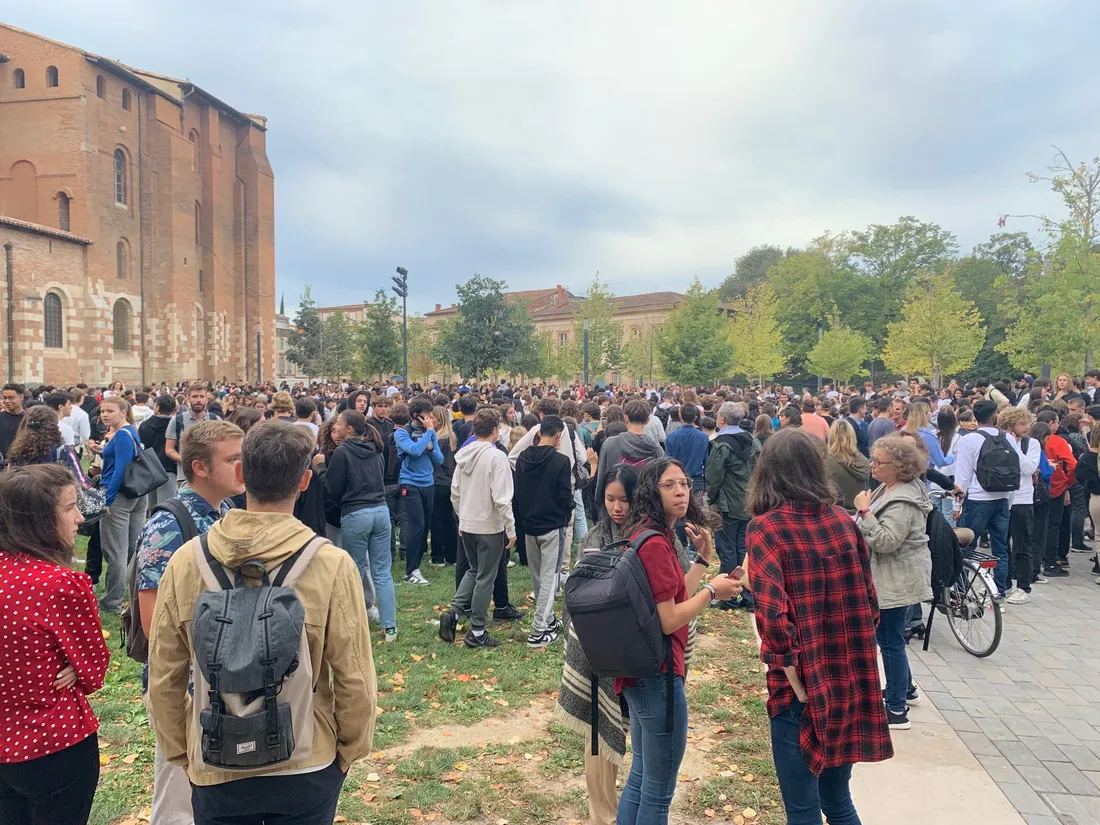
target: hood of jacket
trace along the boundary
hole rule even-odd
[[[642,460],[660,456],[664,453],[652,438],[644,434],[625,432],[613,437],[618,440],[618,445],[621,451],[621,458]]]
[[[868,475],[869,461],[861,454],[857,453],[853,458],[850,464],[846,465],[840,461],[831,456],[827,456],[830,467],[834,467],[838,473],[842,473],[861,483],[866,481]]]
[[[753,446],[754,436],[750,433],[744,431],[739,428],[723,428],[723,431],[713,440],[728,445],[738,457],[747,458],[751,453]]]
[[[480,463],[487,460],[486,455],[496,451],[497,447],[492,442],[475,441],[455,454],[456,471],[470,477],[475,473]]]
[[[344,440],[339,445],[349,452],[351,457],[358,459],[368,459],[380,454],[377,448],[373,442],[364,438],[353,437]]]
[[[887,503],[909,503],[916,507],[926,516],[933,509],[924,480],[918,478],[898,485],[888,492],[883,484],[872,498],[872,511],[879,509]]]
[[[238,567],[246,561],[255,560],[262,562],[269,570],[308,542],[315,533],[292,515],[232,509],[209,530],[208,545],[212,555],[225,566],[232,569]]]
[[[549,445],[539,445],[530,447],[522,452],[519,457],[517,463],[518,468],[525,472],[537,472],[548,464],[558,452],[556,447]]]

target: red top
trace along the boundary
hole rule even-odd
[[[1061,435],[1053,434],[1047,438],[1045,450],[1049,462],[1053,465],[1054,471],[1050,481],[1050,490],[1051,496],[1056,497],[1064,494],[1076,481],[1075,476],[1076,460],[1070,445]]]
[[[46,561],[0,552],[0,763],[18,763],[49,755],[74,745],[97,731],[99,724],[85,696],[101,688],[110,657],[103,636],[90,577]],[[69,664],[76,670],[77,683],[66,690],[54,690],[55,677]]]
[[[670,537],[664,532],[645,541],[638,550],[638,555],[646,571],[655,603],[660,603],[672,599],[676,603],[685,602],[688,597],[684,573]],[[672,645],[674,674],[686,677],[685,662],[685,652],[689,635],[689,625],[685,624],[670,635]],[[620,693],[623,687],[633,687],[636,680],[628,678],[616,678],[614,688],[614,693]],[[663,664],[660,673],[667,673],[667,664]],[[634,537],[643,531],[637,530]]]
[[[749,575],[756,604],[755,617],[762,641],[761,659],[769,667],[767,675],[769,717],[777,717],[796,700],[783,668],[795,666],[809,699],[801,717],[800,746],[809,768],[816,776],[829,767],[889,759],[893,752],[879,680],[876,633],[879,609],[866,543],[851,517],[842,508],[792,501],[750,521],[746,536]]]

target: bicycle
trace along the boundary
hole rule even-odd
[[[991,573],[998,561],[991,555],[980,551],[974,546],[977,538],[970,529],[956,527],[954,531],[959,542],[962,558],[961,570],[952,581],[940,587],[934,580],[932,604],[927,623],[923,629],[923,650],[928,651],[934,617],[938,611],[947,617],[951,631],[964,650],[979,658],[989,657],[999,646],[1003,629],[1001,605],[998,598],[999,592]],[[937,491],[929,494],[935,508],[950,493]]]

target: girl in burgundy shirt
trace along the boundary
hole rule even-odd
[[[84,825],[88,819],[99,773],[98,722],[85,696],[101,688],[109,657],[103,636],[90,577],[68,568],[78,527],[84,521],[77,507],[75,480],[66,467],[44,464],[0,472],[0,822],[23,823],[49,822],[53,825]]]
[[[708,527],[720,526],[720,520],[692,494],[692,483],[679,461],[661,457],[646,464],[639,475],[629,521],[622,532],[633,539],[646,530],[656,530],[660,534],[645,541],[637,551],[648,578],[664,633],[671,639],[673,657],[673,725],[670,731],[666,715],[669,685],[664,666],[660,675],[642,679],[616,679],[615,690],[621,693],[629,712],[632,764],[617,810],[617,825],[663,825],[668,822],[668,814],[686,744],[687,710],[684,688],[685,668],[684,663],[689,624],[715,599],[730,600],[743,590],[739,581],[722,573],[697,590],[715,552]],[[674,547],[674,529],[678,519],[686,519],[688,532],[699,558],[688,573],[684,574]]]

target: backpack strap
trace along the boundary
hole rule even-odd
[[[654,530],[644,530],[637,537],[630,542],[630,547],[638,551],[644,543],[653,537],[662,535],[660,531]]]
[[[233,588],[223,565],[212,556],[208,546],[208,534],[204,534],[192,542],[199,571],[208,589],[213,590],[228,590]]]
[[[325,538],[316,535],[311,538],[298,550],[279,565],[278,572],[272,582],[272,586],[281,586],[292,587],[308,565],[318,550],[329,541]]]
[[[186,543],[193,540],[198,534],[197,526],[186,505],[179,497],[173,497],[158,504],[154,507],[152,512],[163,511],[170,513],[176,519],[180,526],[182,534],[182,542]]]

